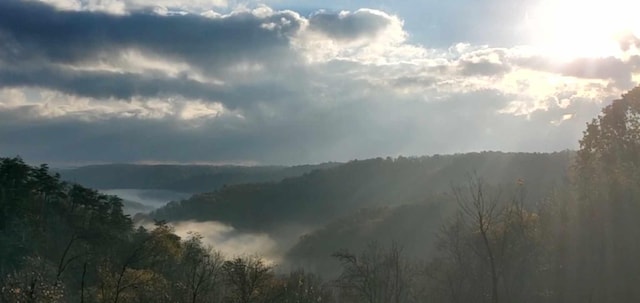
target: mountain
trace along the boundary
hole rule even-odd
[[[278,181],[284,178],[298,176],[316,169],[335,167],[338,163],[325,163],[316,165],[286,166],[224,166],[202,165],[155,165],[121,164],[89,165],[71,169],[57,169],[63,180],[74,182],[89,187],[100,189],[158,189],[189,193],[195,193],[213,191],[225,185],[254,182]]]
[[[574,153],[566,151],[553,153],[516,153],[488,152],[418,157],[380,158],[365,160],[356,160],[337,166],[309,172],[301,176],[288,178],[278,182],[270,182],[230,185],[212,192],[195,195],[188,199],[171,203],[151,213],[149,217],[171,221],[193,220],[200,221],[220,221],[242,230],[266,232],[273,231],[287,225],[320,227],[331,221],[361,208],[417,203],[450,191],[452,186],[465,184],[473,174],[484,179],[487,183],[512,186],[522,182],[525,189],[525,201],[530,205],[542,199],[557,185],[565,183],[567,171]]]

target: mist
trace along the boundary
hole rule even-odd
[[[196,234],[202,236],[202,240],[204,244],[229,257],[235,257],[253,255],[261,255],[271,263],[278,263],[282,261],[281,249],[273,238],[264,233],[248,233],[240,232],[228,225],[223,224],[219,222],[212,222],[180,221],[178,222],[172,222],[171,225],[175,230],[175,234],[183,238],[188,238]]]

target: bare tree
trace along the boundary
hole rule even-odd
[[[402,254],[402,248],[394,242],[387,251],[381,248],[376,242],[371,242],[365,251],[358,256],[346,251],[337,252],[333,256],[339,260],[343,266],[343,271],[337,282],[338,287],[342,290],[343,296],[358,300],[363,300],[368,303],[386,303],[391,302],[395,303],[404,302],[408,296],[409,288],[409,264]]]
[[[496,249],[492,243],[492,231],[496,226],[501,217],[501,213],[503,209],[500,204],[500,197],[499,193],[489,194],[483,181],[477,178],[472,178],[466,187],[460,188],[454,188],[454,192],[456,199],[464,217],[464,221],[473,232],[477,232],[481,239],[482,245],[474,252],[480,256],[486,256],[490,270],[491,282],[491,302],[495,303],[499,303],[499,293],[498,288],[499,278],[498,267],[496,257]]]
[[[441,231],[439,241],[439,250],[448,268],[439,273],[440,284],[450,291],[450,297],[453,302],[463,302],[469,300],[467,293],[472,296],[483,298],[492,303],[536,300],[532,295],[523,296],[525,288],[530,287],[524,280],[535,277],[539,247],[537,229],[537,215],[526,210],[524,206],[524,182],[519,179],[517,189],[511,198],[504,198],[501,189],[488,186],[480,179],[476,177],[470,179],[466,186],[454,188],[453,192],[460,210],[455,220]]]
[[[192,303],[200,302],[203,296],[214,289],[220,281],[222,277],[222,268],[224,261],[222,254],[219,252],[215,252],[202,246],[201,235],[193,235],[192,238],[186,241],[182,258],[182,263],[185,267],[184,277],[188,293],[188,301]]]
[[[481,287],[483,277],[477,277],[477,268],[476,256],[470,247],[471,243],[470,239],[471,235],[463,214],[459,213],[448,223],[443,225],[437,236],[436,248],[439,253],[439,255],[430,261],[424,270],[424,274],[427,280],[427,296],[431,299],[437,301],[447,301],[456,303],[471,302],[473,298],[477,298],[475,289]]]

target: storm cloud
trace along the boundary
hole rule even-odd
[[[300,26],[299,16],[291,12],[276,12],[262,16],[249,12],[242,12],[220,17],[209,18],[193,14],[165,16],[152,13],[134,12],[124,16],[82,11],[60,11],[39,2],[9,0],[0,2],[0,42],[4,45],[0,54],[5,64],[30,62],[71,63],[86,62],[90,60],[97,60],[114,52],[129,48],[135,48],[147,53],[155,54],[205,67],[209,70],[226,66],[230,62],[245,60],[252,62],[267,62],[281,57],[288,48],[288,37],[296,32]]]

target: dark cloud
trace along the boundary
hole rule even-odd
[[[227,16],[212,19],[194,15],[181,15],[163,16],[150,13],[135,12],[122,16],[82,11],[60,11],[39,2],[7,0],[0,2],[0,87],[40,87],[73,95],[103,99],[107,98],[128,99],[135,97],[169,97],[173,96],[222,102],[228,108],[246,107],[256,101],[269,100],[277,101],[287,97],[289,89],[273,75],[264,76],[259,72],[251,72],[252,82],[241,81],[220,85],[195,80],[186,72],[177,76],[170,76],[161,71],[148,70],[141,72],[101,70],[81,67],[107,61],[122,51],[136,49],[146,56],[159,56],[170,61],[188,62],[189,68],[225,80],[233,80],[235,65],[250,66],[253,62],[263,66],[267,74],[276,70],[286,70],[289,63],[297,61],[296,54],[290,47],[288,39],[298,31],[300,24],[299,16],[291,12],[273,12],[261,15],[247,12],[234,13]]]
[[[130,99],[134,97],[170,97],[179,96],[189,99],[197,99],[221,102],[229,109],[245,108],[256,102],[263,100],[272,100],[276,102],[293,94],[290,90],[281,83],[265,80],[261,83],[253,83],[249,85],[238,83],[226,85],[216,85],[209,83],[205,83],[184,77],[173,78],[160,74],[143,74],[123,72],[93,71],[80,71],[67,68],[45,66],[37,68],[0,68],[0,87],[36,87],[59,91],[72,95],[102,99]]]
[[[321,32],[332,38],[339,40],[354,40],[362,38],[370,38],[375,36],[391,24],[392,18],[382,13],[369,10],[359,10],[354,12],[349,12],[337,13],[320,11],[312,15],[309,19],[309,24],[311,29]]]
[[[246,61],[267,63],[278,58],[289,49],[289,37],[300,28],[299,18],[290,12],[278,12],[266,17],[260,17],[250,13],[238,13],[220,18],[207,18],[193,14],[164,16],[150,13],[132,13],[128,15],[120,16],[91,12],[59,11],[49,6],[31,1],[2,0],[0,6],[0,59],[6,63],[24,64],[42,61],[64,63],[74,63],[97,59],[128,48],[138,49],[146,53],[155,54],[188,62],[195,67],[215,73],[216,69],[231,63]],[[263,26],[272,22],[274,26]]]

